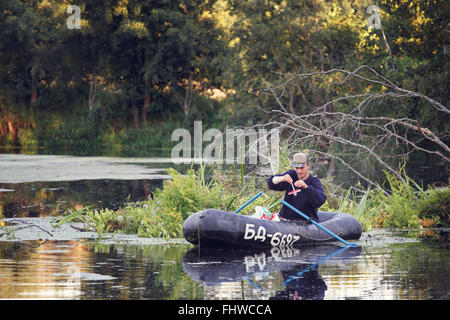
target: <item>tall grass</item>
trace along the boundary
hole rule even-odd
[[[449,204],[450,206],[450,188],[445,188],[441,189],[432,187],[426,190],[420,186],[406,175],[403,170],[402,174],[406,182],[399,181],[401,180],[385,171],[386,178],[382,186],[388,192],[378,189],[370,189],[366,190],[362,197],[358,199],[349,189],[345,197],[339,197],[339,208],[330,208],[331,210],[335,209],[342,211],[348,212],[357,218],[363,226],[364,230],[369,230],[375,228],[418,228],[427,227],[446,226],[450,225]]]

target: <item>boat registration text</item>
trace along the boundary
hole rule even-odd
[[[276,232],[272,234],[267,232],[264,226],[259,226],[257,230],[255,230],[255,225],[253,224],[247,223],[245,229],[244,240],[251,240],[264,242],[268,239],[270,239],[270,244],[275,247],[276,246],[292,246],[296,241],[300,239],[300,236],[291,234],[284,234],[280,232]]]

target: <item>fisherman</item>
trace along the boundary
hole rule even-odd
[[[317,209],[325,203],[326,198],[322,184],[320,179],[309,173],[310,165],[308,157],[305,153],[296,153],[293,157],[291,164],[292,169],[280,174],[269,177],[268,182],[269,189],[277,191],[285,191],[285,195],[284,200],[306,215],[318,223]],[[307,221],[297,213],[286,206],[282,205],[279,215],[282,219]],[[293,192],[296,190],[301,190],[298,192]]]

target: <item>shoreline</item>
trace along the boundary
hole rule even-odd
[[[140,237],[134,234],[114,233],[107,233],[100,235],[96,232],[90,231],[81,231],[85,225],[80,222],[65,223],[58,227],[54,227],[52,222],[59,217],[42,217],[38,218],[8,218],[0,219],[6,225],[0,227],[0,241],[9,241],[13,242],[42,240],[49,241],[95,240],[111,242],[114,244],[149,245],[172,244],[189,244],[184,238],[173,238],[169,239],[161,238]],[[395,243],[420,242],[420,239],[411,237],[401,236],[400,234],[409,232],[416,233],[420,232],[421,229],[381,228],[363,232],[359,240],[354,241],[359,245],[380,246]],[[450,228],[432,228],[432,230],[439,230],[450,231]]]

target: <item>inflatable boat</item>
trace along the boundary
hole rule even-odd
[[[314,224],[301,221],[270,221],[216,209],[207,209],[196,213],[187,218],[183,225],[182,231],[185,239],[189,242],[195,245],[206,246],[211,246],[258,247],[299,246],[306,243],[319,243],[333,241],[337,239]],[[362,233],[362,228],[360,223],[350,214],[338,212],[330,212],[318,211],[319,224],[341,238],[347,240],[355,240],[359,239]]]

